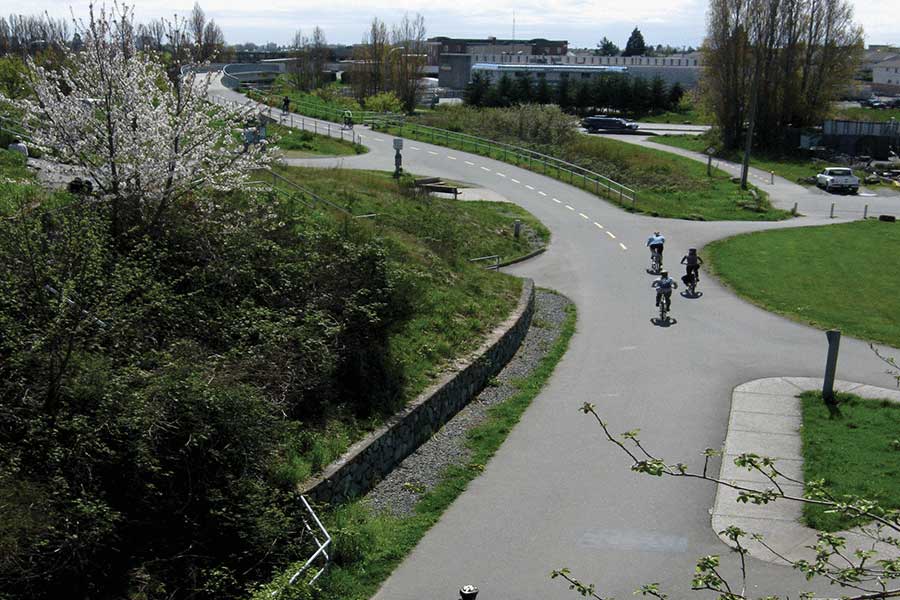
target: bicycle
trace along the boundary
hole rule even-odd
[[[687,293],[692,297],[696,296],[696,287],[698,282],[698,278],[697,273],[692,272],[685,276],[684,282],[686,287]]]
[[[651,249],[651,257],[650,266],[648,270],[649,273],[657,275],[661,272],[662,266],[662,256],[660,252]]]
[[[668,314],[670,310],[671,298],[669,295],[664,294],[660,294],[659,311],[659,322],[667,322],[669,319]]]

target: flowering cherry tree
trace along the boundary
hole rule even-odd
[[[136,50],[132,10],[116,6],[113,11],[91,7],[88,23],[78,24],[84,44],[80,51],[65,50],[61,69],[54,71],[28,62],[35,97],[17,102],[34,128],[33,140],[60,161],[80,167],[88,174],[101,196],[111,202],[112,229],[115,235],[135,226],[148,232],[157,228],[171,206],[204,188],[231,189],[243,184],[252,170],[265,166],[271,158],[264,146],[244,147],[236,133],[252,115],[251,106],[235,111],[212,105],[205,98],[211,75],[175,68],[169,75],[156,54]],[[177,22],[168,26],[175,58],[183,54],[178,45],[187,38]]]

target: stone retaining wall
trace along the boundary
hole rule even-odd
[[[521,298],[513,314],[494,330],[482,346],[465,362],[460,362],[455,370],[445,375],[381,427],[355,444],[341,457],[325,469],[320,475],[301,486],[305,495],[316,502],[335,503],[365,494],[382,478],[437,431],[462,408],[501,370],[517,351],[529,328],[534,307],[534,286],[532,280],[526,278],[523,282]]]

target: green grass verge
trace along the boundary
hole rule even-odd
[[[635,190],[638,200],[633,204],[617,192],[570,173],[535,163],[500,148],[474,144],[448,134],[443,137],[405,125],[401,131],[398,127],[383,128],[386,132],[486,156],[543,174],[585,190],[629,210],[661,217],[695,220],[778,220],[790,217],[789,212],[772,207],[765,192],[757,189],[759,201],[754,201],[749,193],[740,189],[723,170],[714,170],[713,176],[706,176],[706,166],[688,158],[676,156],[664,151],[642,147],[611,139],[581,135],[563,150],[554,154],[600,173]]]
[[[712,243],[703,250],[707,266],[741,296],[767,309],[820,328],[837,328],[850,335],[900,348],[900,278],[890,274],[894,259],[888,249],[900,247],[900,225],[870,220],[834,225],[768,231],[741,235]]]
[[[437,486],[424,494],[417,504],[413,516],[399,517],[376,513],[359,501],[347,504],[325,516],[326,527],[334,534],[333,563],[320,580],[318,590],[306,597],[301,585],[282,589],[293,569],[289,569],[253,597],[257,600],[265,600],[272,591],[283,589],[282,599],[309,598],[321,599],[364,600],[370,598],[449,506],[483,470],[527,408],[543,387],[563,356],[576,329],[576,309],[570,303],[561,332],[549,351],[530,375],[513,383],[517,389],[514,396],[490,409],[486,419],[468,433],[466,444],[471,453],[468,464],[449,467]]]
[[[402,371],[405,401],[412,399],[438,376],[449,362],[477,348],[485,335],[506,318],[517,304],[521,291],[521,281],[517,278],[484,269],[485,263],[470,263],[468,259],[496,254],[508,259],[524,255],[533,249],[525,237],[514,238],[513,223],[517,217],[545,244],[549,241],[549,231],[532,215],[517,205],[495,202],[467,202],[417,195],[404,182],[398,183],[389,173],[365,171],[276,167],[279,174],[350,210],[354,214],[377,214],[374,218],[353,220],[356,225],[389,242],[391,251],[404,266],[409,279],[416,288],[413,313],[400,330],[391,333],[389,351]],[[361,423],[342,414],[333,414],[323,422],[303,430],[277,470],[279,478],[286,482],[301,482],[341,455],[350,445],[379,424],[375,421]]]
[[[892,119],[900,120],[900,109],[877,109],[858,107],[840,108],[835,115],[835,119],[882,122],[889,121]]]
[[[367,152],[365,146],[308,131],[291,128],[272,123],[266,126],[275,137],[275,146],[281,149],[283,156],[290,158],[302,158],[324,156],[346,156],[360,154]]]
[[[649,123],[672,124],[711,125],[711,118],[697,110],[693,108],[685,111],[668,111],[654,115],[649,115],[635,120]]]
[[[884,509],[900,509],[900,405],[886,400],[867,400],[848,394],[838,394],[841,417],[832,420],[819,392],[806,392],[801,395],[803,418],[802,432],[805,481],[824,480],[826,488],[837,498],[849,495],[877,501]],[[802,515],[806,524],[816,529],[826,531],[841,531],[860,524],[860,520],[833,513],[828,513],[824,507],[805,504]]]
[[[783,177],[793,182],[802,183],[803,179],[814,175],[821,171],[822,163],[803,158],[787,157],[776,157],[751,155],[751,166],[768,172],[774,171],[777,176]],[[680,136],[666,135],[653,138],[654,142],[697,152],[704,153],[711,143],[705,136]],[[741,153],[736,152],[723,154],[719,157],[733,162],[741,163],[742,159]]]

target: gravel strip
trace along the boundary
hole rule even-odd
[[[377,510],[400,516],[411,515],[419,497],[438,484],[445,469],[453,464],[465,464],[469,458],[469,452],[465,445],[467,432],[485,419],[489,407],[512,397],[518,390],[514,382],[529,375],[539,364],[560,334],[566,315],[566,306],[571,302],[565,297],[546,290],[536,289],[535,310],[531,325],[520,348],[510,361],[485,389],[426,442],[408,457],[366,495],[365,501]]]

